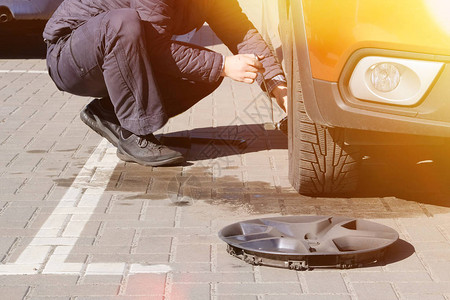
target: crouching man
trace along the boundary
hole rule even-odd
[[[276,98],[279,105],[286,111],[287,91],[283,71],[261,36],[243,12],[236,0],[65,0],[55,12],[46,25],[43,36],[48,45],[47,62],[49,74],[59,89],[77,95],[97,98],[87,105],[80,114],[81,118],[88,126],[107,139],[116,147],[119,158],[144,165],[155,166],[178,164],[185,161],[181,154],[163,145],[154,137],[153,132],[159,129],[172,117],[184,112],[216,89],[224,77],[251,84],[255,81],[259,72],[267,82],[268,89]],[[172,35],[182,35],[202,26],[206,22],[234,55],[226,57],[208,49],[172,40]]]

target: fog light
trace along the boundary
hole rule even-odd
[[[422,98],[431,86],[445,64],[441,62],[407,59],[403,58],[374,56],[368,56],[362,58],[354,68],[349,83],[349,89],[352,95],[357,99],[364,101],[368,101],[381,103],[406,106],[415,105],[420,102]]]
[[[399,84],[400,80],[400,73],[397,67],[392,64],[388,63],[379,63],[381,64],[376,64],[370,67],[371,73],[370,80],[375,89],[382,92],[390,92],[394,90]]]

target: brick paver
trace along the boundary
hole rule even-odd
[[[259,88],[226,80],[217,91],[187,112],[171,120],[159,133],[164,136],[242,138],[247,139],[248,147],[243,149],[230,145],[192,144],[180,149],[190,162],[182,167],[152,168],[121,162],[115,155],[115,149],[79,121],[78,113],[89,99],[59,92],[45,73],[45,61],[41,59],[0,59],[0,299],[9,299],[271,299],[450,299],[450,218],[448,161],[434,167],[428,167],[391,154],[383,163],[376,155],[363,166],[364,177],[359,198],[312,198],[299,195],[292,189],[287,179],[288,169],[287,139],[280,132],[265,132],[261,124],[269,120],[268,107]],[[402,240],[391,248],[383,262],[367,268],[344,270],[325,269],[303,272],[252,266],[229,255],[216,233],[224,226],[244,219],[294,214],[339,215],[369,219],[392,227],[398,231]],[[226,49],[206,25],[192,40],[226,54]],[[259,22],[259,1],[241,1],[253,21]],[[428,174],[426,179],[420,177],[421,170]]]

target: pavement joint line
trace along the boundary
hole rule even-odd
[[[211,272],[216,273],[217,271],[218,257],[217,244],[212,244],[211,247],[210,253],[211,259]]]
[[[0,265],[0,275],[23,275],[50,274],[75,274],[80,275],[84,269],[87,275],[123,275],[128,269],[127,263],[66,263],[67,258],[76,244],[102,196],[119,160],[113,150],[107,140],[103,139],[86,162],[73,182],[50,215],[26,248],[22,252],[15,262]],[[172,268],[168,265],[153,265],[129,264],[129,274],[145,273],[162,274],[170,272]],[[100,183],[91,181],[96,177],[102,179]],[[73,222],[76,222],[77,229],[74,229]],[[81,215],[85,218],[72,218]]]
[[[357,300],[358,298],[357,292],[356,291],[346,271],[342,271],[341,274],[343,280],[348,292],[349,292],[350,296],[352,300]],[[305,282],[306,284],[306,279]]]
[[[297,278],[299,282],[301,289],[304,294],[308,294],[309,292],[309,290],[307,282],[305,276],[303,272],[297,272]]]

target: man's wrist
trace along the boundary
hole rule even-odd
[[[287,91],[287,85],[282,83],[276,86],[272,89],[272,95],[276,97],[283,96],[285,92],[286,89]]]
[[[284,75],[280,74],[279,74],[266,81],[267,88],[268,90],[267,92],[272,95],[275,96],[277,96],[273,94],[275,88],[279,86],[287,87],[287,81]]]
[[[222,55],[222,64],[221,73],[220,73],[222,77],[225,77],[226,76],[225,71],[226,56],[224,55]]]
[[[287,102],[288,95],[287,86],[284,84],[280,84],[275,87],[272,92],[274,97],[275,97],[278,105],[286,112],[287,112],[288,100]]]

